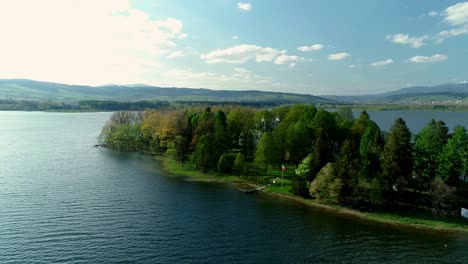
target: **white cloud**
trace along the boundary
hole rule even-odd
[[[132,83],[147,82],[142,79],[153,67],[160,67],[159,59],[172,52],[179,39],[185,37],[182,21],[174,18],[153,18],[141,11],[132,7],[129,0],[104,0],[100,1],[88,0],[48,0],[38,1],[17,0],[11,1],[0,9],[0,33],[2,40],[0,47],[0,78],[27,78],[77,84]]]
[[[330,54],[328,57],[329,60],[341,60],[345,59],[351,55],[345,52],[340,52],[342,53]]]
[[[312,51],[317,51],[323,49],[324,45],[320,44],[313,44],[315,45],[306,46],[302,46],[297,48],[297,50],[305,52]]]
[[[468,2],[462,2],[451,6],[446,9],[441,15],[444,16],[443,21],[453,26],[453,28],[439,32],[435,37],[436,43],[442,43],[445,39],[456,36],[468,34]]]
[[[306,61],[305,60],[305,59],[301,57],[297,56],[291,56],[283,54],[282,54],[275,59],[274,64],[288,64],[294,62]]]
[[[252,5],[250,3],[246,2],[247,3],[239,2],[237,4],[237,8],[244,11],[250,11],[252,9]]]
[[[454,25],[458,25],[467,24],[468,22],[468,2],[461,2],[447,8],[444,12],[443,15],[445,16],[444,21],[450,24]]]
[[[427,15],[432,17],[437,16],[440,14],[436,11],[433,10],[429,12],[428,13]]]
[[[231,38],[234,40],[239,40],[239,36],[236,35]]]
[[[360,65],[352,64],[347,66],[349,67],[347,68],[355,68],[360,67]]]
[[[445,39],[456,36],[468,34],[468,24],[465,26],[442,31],[437,34],[435,38],[436,38],[436,42],[439,43],[443,42]]]
[[[264,89],[269,90],[272,86],[276,86],[280,83],[275,82],[271,76],[260,75],[244,68],[235,67],[232,72],[226,74],[222,74],[211,72],[200,72],[196,71],[191,68],[181,69],[169,69],[165,70],[164,76],[161,76],[161,84],[164,86],[189,87],[200,87],[214,89]]]
[[[263,47],[255,45],[242,44],[221,50],[217,50],[201,55],[201,59],[206,60],[204,61],[211,64],[214,63],[222,63],[241,64],[246,62],[250,60],[254,60],[257,62],[269,62],[273,61],[276,57],[287,52],[284,50],[280,50],[268,47]]]
[[[428,40],[429,36],[425,35],[418,37],[409,37],[409,35],[405,34],[395,34],[393,35],[387,35],[386,38],[388,40],[398,44],[408,45],[414,48],[418,48],[424,45],[424,41]]]
[[[289,64],[289,68],[294,68],[297,64],[298,62],[302,62],[306,61],[306,59],[302,57],[296,56],[291,56],[283,54],[282,54],[275,59],[274,64]]]
[[[437,62],[444,61],[448,59],[448,57],[447,55],[439,54],[435,54],[431,56],[415,56],[409,59],[410,62],[417,63],[424,63]]]
[[[370,65],[375,67],[388,65],[393,63],[393,60],[391,59],[385,59],[387,60],[378,61],[371,63],[372,64]]]
[[[166,58],[170,59],[184,56],[185,55],[183,51],[179,50],[178,50],[176,51],[175,51],[166,56]]]

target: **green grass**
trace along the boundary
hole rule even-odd
[[[163,169],[175,177],[185,177],[195,181],[218,182],[246,183],[252,185],[256,185],[256,183],[261,186],[268,184],[273,184],[265,189],[265,193],[278,197],[289,199],[308,205],[325,209],[335,213],[355,216],[367,220],[379,222],[388,224],[414,227],[445,231],[455,231],[468,232],[468,228],[467,221],[462,219],[455,221],[445,221],[434,219],[427,215],[417,214],[399,214],[380,212],[362,212],[342,206],[326,204],[316,200],[303,198],[296,196],[291,193],[291,181],[288,174],[284,179],[283,188],[281,182],[281,174],[278,176],[259,176],[258,178],[253,176],[240,176],[226,174],[222,174],[215,172],[201,172],[194,167],[188,164],[182,167],[179,163],[170,158],[162,157],[155,157],[162,162]],[[275,180],[274,184],[271,183]]]
[[[234,175],[222,174],[215,172],[202,172],[198,170],[193,166],[189,164],[186,164],[183,166],[178,162],[170,158],[163,157],[157,156],[156,159],[161,161],[164,170],[168,172],[173,176],[178,177],[187,177],[193,180],[200,181],[209,181],[232,182],[242,182],[242,179],[239,177]]]
[[[407,225],[422,227],[440,230],[456,230],[461,231],[468,232],[468,228],[467,221],[444,221],[433,219],[428,219],[428,216],[424,215],[420,215],[410,216],[394,214],[390,213],[377,212],[375,213],[363,213],[366,219],[389,223]]]

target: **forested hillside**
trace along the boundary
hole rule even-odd
[[[309,103],[330,103],[331,100],[307,94],[300,94],[273,92],[250,90],[237,91],[229,90],[218,90],[187,88],[173,88],[175,87],[164,88],[146,85],[132,85],[126,86],[118,85],[94,86],[73,85],[17,79],[0,80],[0,99],[53,101],[68,102],[76,102],[86,100],[140,101],[143,100],[152,101],[156,101],[211,102],[227,102],[250,103],[256,102],[261,103],[278,104]]]

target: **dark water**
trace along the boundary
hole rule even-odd
[[[110,114],[106,113],[44,113],[0,112],[0,263],[468,263],[468,234],[431,232],[408,228],[399,228],[337,215],[265,195],[243,195],[227,184],[201,183],[172,178],[165,175],[149,157],[118,153],[93,147],[101,127]]]

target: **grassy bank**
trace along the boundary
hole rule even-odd
[[[295,196],[290,193],[291,183],[288,179],[284,179],[284,186],[281,188],[281,179],[277,178],[275,183],[263,191],[266,193],[277,198],[290,199],[303,204],[324,209],[334,213],[352,216],[371,221],[400,226],[408,226],[417,228],[444,231],[468,232],[468,228],[467,221],[443,221],[431,218],[426,215],[404,215],[380,212],[364,212],[340,206],[325,204],[315,200]],[[182,165],[170,158],[158,156],[155,158],[160,161],[165,171],[176,177],[186,177],[188,180],[210,182],[227,182],[239,184],[247,184],[255,186],[256,182],[263,183],[270,181],[271,183],[271,178],[259,177],[242,177],[214,172],[200,172],[190,165]]]

